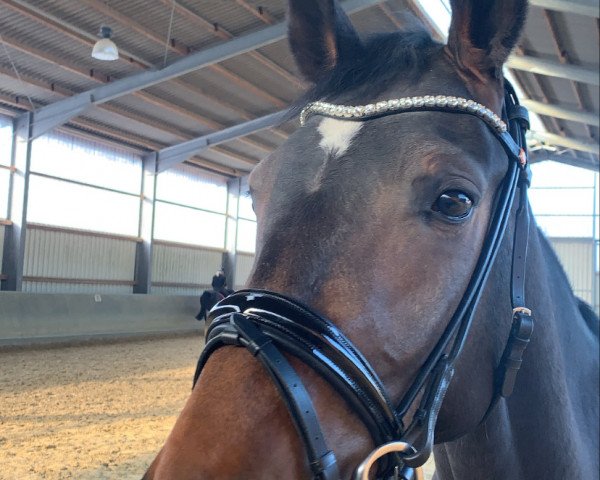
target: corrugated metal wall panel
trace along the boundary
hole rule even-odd
[[[205,284],[210,285],[212,278],[216,271],[220,269],[222,265],[222,252],[216,250],[191,248],[175,245],[155,244],[153,248],[152,277],[154,282],[167,282],[188,283]]]
[[[134,276],[136,242],[129,239],[121,239],[81,234],[76,232],[56,231],[29,227],[27,232],[25,256],[24,276],[112,280],[133,281]]]
[[[6,229],[5,225],[1,225],[0,223],[0,259],[2,258],[4,245],[5,227]],[[0,268],[1,266],[1,261],[0,263]]]
[[[204,289],[200,288],[176,287],[157,286],[153,286],[151,294],[162,295],[175,295],[196,296],[199,298],[201,294]]]
[[[594,310],[596,310],[596,315],[600,315],[600,296],[597,291],[596,294],[596,303],[594,306]],[[596,288],[600,288],[600,272],[596,272]]]
[[[5,231],[5,227],[4,225],[0,225],[0,258],[1,260],[3,257],[4,239]],[[0,291],[2,290],[2,286],[3,282],[1,280],[0,282]],[[0,273],[0,274],[4,272],[1,271],[1,267],[2,263],[0,259]]]
[[[39,282],[23,281],[23,291],[30,293],[83,293],[94,294],[98,293],[105,294],[133,294],[133,287],[127,285],[83,284],[58,283],[46,282]]]
[[[236,290],[244,287],[252,268],[254,261],[255,255],[251,254],[244,254],[238,252],[236,255],[235,288]]]
[[[593,292],[593,243],[592,239],[551,238],[550,240],[568,276],[575,294],[590,304],[594,303]]]

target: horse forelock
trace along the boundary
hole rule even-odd
[[[360,48],[350,57],[341,62],[302,96],[293,109],[294,113],[310,102],[342,95],[352,92],[353,96],[371,96],[376,95],[390,88],[400,77],[416,83],[431,61],[432,53],[440,49],[441,45],[434,41],[428,31],[422,25],[418,24],[409,30],[377,34],[367,37]]]

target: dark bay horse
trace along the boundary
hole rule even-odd
[[[436,44],[424,30],[411,24],[403,31],[361,39],[335,0],[290,0],[289,40],[300,71],[314,84],[303,102],[326,101],[303,112],[303,124],[280,149],[262,162],[251,174],[250,186],[258,222],[257,256],[244,298],[249,302],[266,291],[282,293],[326,317],[357,347],[386,387],[390,404],[397,405],[414,383],[470,287],[502,200],[511,157],[501,143],[498,119],[506,109],[502,68],[525,23],[526,0],[454,0],[448,45]],[[517,271],[525,254],[515,205],[508,219],[460,355],[436,422],[434,455],[437,479],[598,479],[598,345],[596,316],[582,313],[555,254],[534,224],[527,225],[525,297],[536,324],[511,396],[497,397],[495,380],[513,322],[514,286],[523,280],[511,265],[515,252]],[[308,467],[305,438],[264,366],[244,348],[226,347],[216,349],[207,359],[190,397],[165,444],[143,478],[148,479],[279,479],[334,478]],[[285,354],[312,400],[323,435],[337,458],[338,478],[349,479],[357,466],[377,447],[370,430],[341,391],[295,356]],[[438,102],[439,109],[408,109],[400,114],[356,118],[385,100],[409,98],[411,106]],[[237,328],[229,340],[254,335],[244,315],[231,314],[228,321]],[[478,115],[460,114],[449,109],[459,97],[477,102]],[[257,340],[252,345],[258,359],[269,346]],[[406,416],[432,412],[411,406]],[[514,315],[530,316],[524,309]]]

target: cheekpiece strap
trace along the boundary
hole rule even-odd
[[[507,85],[507,110],[510,123],[510,128],[516,136],[521,150],[520,154],[519,199],[519,205],[515,217],[511,279],[512,327],[503,354],[496,372],[495,381],[496,397],[507,397],[512,394],[524,352],[529,343],[534,327],[534,322],[531,310],[526,306],[525,291],[525,284],[527,269],[527,258],[530,224],[530,216],[527,192],[531,182],[531,171],[527,156],[527,149],[525,134],[530,125],[527,109],[519,104],[511,85]]]

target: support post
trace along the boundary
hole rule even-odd
[[[228,181],[227,186],[228,191],[227,204],[226,227],[226,233],[225,246],[226,250],[223,254],[223,268],[226,274],[229,288],[235,288],[236,282],[235,274],[236,270],[237,233],[237,224],[239,205],[239,198],[241,190],[242,178],[235,178]]]
[[[25,254],[26,226],[32,142],[31,138],[32,126],[32,113],[26,113],[13,121],[13,131],[11,165],[13,170],[10,184],[8,218],[13,223],[5,229],[5,237],[1,271],[8,277],[3,285],[3,290],[14,291],[22,291],[22,285]]]
[[[598,174],[594,175],[593,198],[592,223],[592,277],[591,281],[592,289],[592,306],[597,314],[600,315],[600,295],[598,283],[598,273],[596,269],[598,264],[598,237],[599,233],[596,228],[598,213],[597,207],[598,183]]]
[[[143,157],[143,167],[141,187],[141,199],[139,223],[139,236],[141,240],[136,247],[135,275],[133,293],[142,294],[151,294],[152,274],[153,244],[155,213],[155,204],[157,177],[157,153],[151,153]]]

